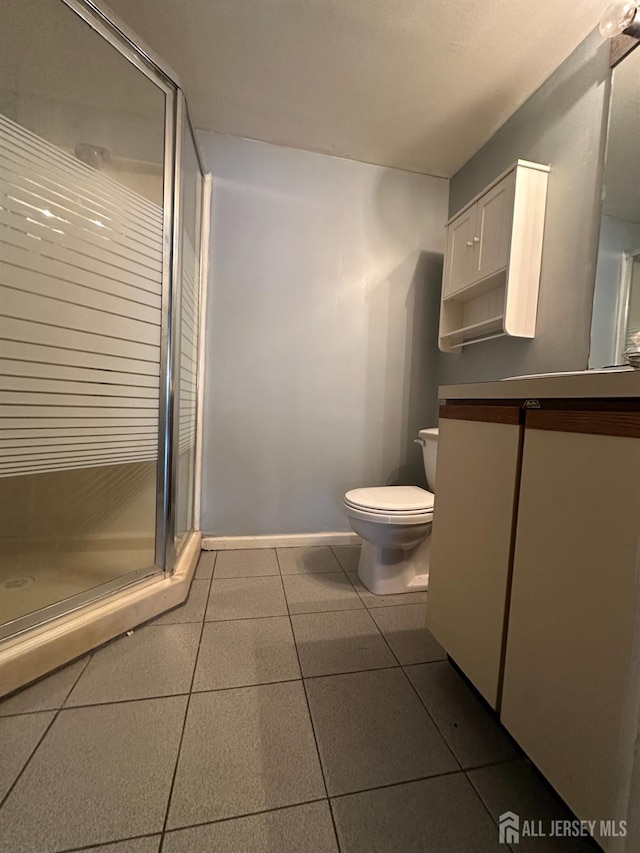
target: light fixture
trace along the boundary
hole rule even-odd
[[[640,39],[640,19],[639,8],[636,3],[627,2],[627,0],[620,0],[620,2],[615,2],[610,4],[605,11],[600,22],[599,28],[601,35],[607,38],[614,38],[623,34],[635,37]]]

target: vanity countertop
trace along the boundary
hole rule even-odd
[[[439,399],[444,400],[533,399],[531,398],[564,399],[579,398],[583,399],[640,397],[640,370],[626,369],[622,370],[600,370],[519,377],[498,381],[439,386]]]

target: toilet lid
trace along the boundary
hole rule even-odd
[[[386,487],[373,487],[356,489],[348,491],[345,496],[345,502],[357,507],[390,513],[395,512],[406,514],[424,512],[433,508],[434,502],[434,494],[416,486],[388,486]]]

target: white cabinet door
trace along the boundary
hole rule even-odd
[[[512,172],[477,202],[477,208],[475,230],[472,240],[474,243],[473,280],[484,278],[506,267],[508,262],[514,201],[515,179],[515,172]]]
[[[437,492],[434,514],[427,607],[427,627],[493,708],[497,707],[502,660],[505,608],[508,593],[513,516],[518,473],[521,428],[519,406],[481,406],[448,404],[442,407],[439,424]]]
[[[501,714],[504,725],[580,819],[613,819],[625,816],[615,813],[624,760],[633,756],[634,726],[629,742],[625,737],[625,709],[632,706],[633,682],[637,672],[633,649],[637,642],[638,562],[640,539],[640,439],[602,432],[627,431],[635,424],[640,437],[640,413],[576,412],[542,412],[527,414]],[[573,429],[593,429],[593,434],[579,434]]]
[[[446,266],[445,270],[443,296],[449,296],[469,285],[474,280],[474,240],[476,224],[476,205],[474,205],[449,224],[447,232]]]

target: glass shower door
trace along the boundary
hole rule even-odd
[[[167,194],[165,166],[175,91],[124,54],[60,0],[4,0],[0,36],[0,637],[127,582],[162,569],[164,554],[156,550],[156,495],[164,489],[161,403],[166,355],[166,270]]]

